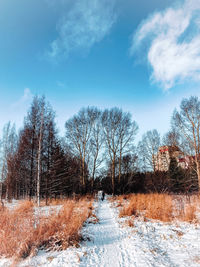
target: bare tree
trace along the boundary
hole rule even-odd
[[[180,147],[180,136],[178,132],[174,129],[173,129],[169,131],[163,136],[163,137],[162,141],[163,145],[171,146],[175,146]]]
[[[112,189],[114,195],[115,193],[115,173],[117,157],[118,154],[120,141],[119,136],[119,131],[120,123],[122,115],[122,111],[120,109],[116,108],[109,109],[111,110],[106,109],[103,113],[102,120],[103,129],[105,138],[105,144],[106,152],[108,153],[111,164],[111,173]]]
[[[92,191],[93,191],[95,176],[99,167],[100,167],[103,160],[101,153],[101,151],[104,139],[103,137],[102,124],[102,120],[101,122],[102,117],[102,113],[99,109],[95,108],[93,108],[93,114],[94,122],[92,126],[92,129],[90,141],[90,151],[89,168],[91,171],[91,176],[92,182],[91,187],[92,185]]]
[[[156,169],[156,164],[157,160],[156,155],[157,155],[160,144],[160,136],[157,130],[155,129],[151,131],[147,131],[142,137],[142,140],[139,142],[138,147],[138,156],[140,160],[140,164],[145,171],[149,171],[153,170],[155,173]]]
[[[1,169],[0,188],[0,196],[2,200],[3,186],[3,182],[6,180],[8,172],[8,160],[10,155],[15,152],[16,148],[17,137],[15,127],[15,125],[11,126],[11,123],[9,122],[4,126],[3,131],[3,136],[1,142],[1,149],[2,147],[1,156]],[[6,183],[6,199],[8,196],[8,183]]]
[[[10,174],[10,164],[14,164],[14,161],[11,160],[14,159],[14,156],[16,152],[18,144],[18,137],[16,131],[15,124],[13,124],[12,127],[10,127],[8,134],[7,147],[6,164],[7,165],[6,184],[6,199],[10,198],[9,191],[12,185],[12,177]]]
[[[38,141],[40,129],[40,110],[41,104],[40,106],[41,99],[36,96],[35,96],[32,103],[27,115],[24,120],[24,132],[27,136],[23,136],[27,139],[25,143],[24,143],[26,146],[25,151],[29,152],[27,153],[26,154],[27,158],[26,159],[29,164],[30,164],[30,168],[26,169],[28,170],[28,177],[25,179],[29,179],[29,183],[28,181],[29,187],[29,198],[31,199],[35,192],[35,184],[37,160],[38,146]]]
[[[41,174],[41,159],[42,143],[44,127],[44,102],[42,102],[40,121],[40,128],[38,144],[38,148],[37,165],[37,188],[36,186],[37,190],[37,205],[40,206],[40,184],[41,176],[40,178]]]
[[[3,130],[3,137],[1,143],[1,147],[2,151],[1,156],[1,163],[2,161],[1,168],[1,172],[0,195],[0,196],[2,200],[3,186],[3,182],[5,181],[7,173],[7,163],[8,147],[8,143],[10,127],[11,125],[9,121],[4,127]]]
[[[122,159],[123,155],[127,154],[133,151],[134,150],[133,143],[136,133],[137,135],[138,127],[135,121],[132,122],[131,117],[131,115],[132,114],[123,112],[119,128],[119,157],[118,155],[119,161],[119,170],[118,183],[120,183],[121,177],[121,167]]]
[[[79,156],[80,162],[81,172],[80,183],[83,191],[85,191],[86,182],[87,164],[89,162],[90,146],[90,141],[92,130],[93,125],[95,120],[94,112],[94,108],[87,107],[89,108],[84,108],[80,110],[78,114],[74,116],[65,123],[66,133],[66,137],[69,142],[74,153]]]
[[[121,162],[123,154],[129,152],[135,135],[137,131],[137,127],[136,123],[131,121],[131,117],[129,113],[123,113],[122,109],[116,108],[109,109],[111,110],[106,109],[103,113],[102,119],[102,123],[104,134],[106,151],[109,156],[109,160],[111,163],[111,170],[112,168],[111,174],[112,186],[113,194],[115,194],[115,185],[116,167],[116,163],[119,159],[119,181],[121,177]]]
[[[13,156],[13,160],[16,164],[10,162],[10,173],[12,173],[12,179],[15,184],[13,187],[17,195],[25,197],[26,198],[28,194],[30,199],[34,196],[37,196],[37,200],[39,205],[40,195],[46,196],[47,201],[49,186],[48,179],[50,179],[49,172],[52,159],[53,148],[57,138],[55,127],[54,118],[54,113],[52,109],[49,104],[45,102],[45,97],[37,98],[39,97],[34,97],[31,107],[24,121],[24,126],[19,135],[19,140],[16,153]]]
[[[200,102],[197,97],[192,96],[188,99],[183,99],[180,106],[180,111],[174,110],[173,116],[172,119],[172,125],[178,132],[187,145],[188,145],[195,156],[196,170],[198,178],[199,189],[200,191]]]
[[[45,114],[44,123],[43,128],[44,126],[44,132],[43,134],[45,138],[43,138],[43,164],[44,182],[44,186],[43,184],[44,189],[43,191],[45,194],[46,202],[46,206],[48,203],[48,198],[51,194],[51,186],[50,179],[51,181],[50,170],[53,161],[52,157],[55,152],[55,148],[57,147],[58,140],[58,136],[55,121],[55,113],[49,103],[47,103],[45,109]]]
[[[119,164],[120,162],[121,168],[120,166],[121,172],[121,178],[119,182],[118,183],[118,191],[123,194],[130,192],[131,188],[133,188],[136,181],[135,180],[135,175],[137,171],[137,167],[136,165],[137,161],[137,157],[133,150],[132,153],[133,154],[126,154],[122,156],[121,162],[118,161],[117,164]]]

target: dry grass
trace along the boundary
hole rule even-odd
[[[133,219],[129,219],[124,222],[130,227],[134,227],[135,225],[134,224],[134,220]]]
[[[48,199],[47,201],[47,205],[54,206],[60,205],[64,205],[69,198],[50,198],[52,199]],[[84,196],[76,194],[76,196],[75,194],[73,198],[73,196],[69,199],[77,201],[83,200],[92,201],[94,200],[94,196],[91,194],[84,195]],[[43,198],[40,202],[40,205],[41,207],[46,206],[46,200],[44,199]],[[35,202],[35,206],[37,206],[37,202]]]
[[[172,218],[172,202],[170,196],[163,194],[135,194],[137,195],[132,195],[132,196],[128,205],[123,208],[120,213],[120,216],[124,216],[126,215],[130,216],[132,215],[137,216],[141,214],[148,218],[154,219],[158,219],[164,221],[170,221]]]
[[[32,201],[24,200],[20,202],[20,205],[15,208],[15,213],[21,214],[22,212],[22,214],[32,212],[34,207],[34,203]]]
[[[175,201],[175,197],[171,195],[165,194],[133,194],[128,197],[126,195],[126,199],[128,199],[127,204],[122,207],[119,214],[120,217],[127,216],[138,216],[140,215],[146,218],[158,220],[165,222],[169,222],[176,219],[187,222],[197,222],[197,209],[200,204],[200,199],[196,196],[188,198],[181,197],[181,205],[177,205]],[[122,206],[118,200],[117,206]]]
[[[176,236],[181,237],[185,234],[181,231],[176,229],[171,229],[178,235]]]
[[[66,200],[59,212],[55,212],[49,216],[38,216],[34,215],[33,203],[28,201],[23,202],[20,206],[12,210],[0,207],[0,238],[1,242],[0,251],[0,256],[20,258],[24,258],[30,255],[35,255],[40,247],[51,250],[62,250],[72,245],[77,246],[80,239],[80,229],[90,214],[92,202],[82,198],[80,201]]]
[[[96,224],[99,223],[99,219],[96,215],[95,213],[91,212],[90,213],[90,221],[89,219],[88,223]]]
[[[181,211],[178,217],[179,219],[179,220],[187,222],[197,222],[197,208],[196,206],[192,204],[187,204],[189,205],[185,205],[184,210]]]
[[[128,195],[122,195],[109,197],[108,196],[108,200],[111,202],[116,202],[117,201],[119,203],[123,203],[125,199],[126,200],[130,198],[130,196],[133,196],[130,194]]]
[[[61,199],[57,198],[59,199],[48,199],[47,203],[48,207],[49,205],[52,206],[63,205],[66,201],[68,199]],[[44,199],[40,201],[40,206],[42,207],[46,206],[46,200]],[[36,205],[34,206],[37,206],[37,202],[33,203]]]
[[[9,210],[6,208],[0,210],[0,230],[1,228],[0,235],[1,244],[0,249],[0,255],[7,256],[13,256],[14,254],[18,254],[21,246],[28,246],[27,238],[28,240],[32,234],[33,214],[32,206],[28,211],[28,204],[26,203],[25,205],[23,204],[19,206],[16,210]],[[23,211],[24,208],[24,213]]]
[[[198,213],[200,210],[200,196],[198,195],[192,195],[190,196],[176,196],[174,199],[175,204],[174,213],[177,216],[175,217],[181,221],[190,222],[198,222]]]

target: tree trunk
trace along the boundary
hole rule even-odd
[[[2,200],[3,188],[3,184],[4,183],[0,182],[0,200]]]
[[[95,177],[96,167],[97,156],[95,156],[93,166],[92,175],[92,179],[91,188],[93,194],[94,188],[94,181]]]
[[[32,135],[32,139],[31,154],[31,166],[30,177],[30,181],[29,196],[29,200],[31,200],[33,193],[33,173],[34,157],[34,138],[35,140],[34,136],[34,132]],[[35,132],[35,127],[34,130]]]
[[[200,195],[200,163],[197,159],[196,161],[197,169],[198,183],[198,189]]]
[[[37,165],[38,163],[37,170],[37,205],[40,206],[40,180],[41,164],[41,140],[39,141],[38,156],[38,160]]]
[[[48,179],[46,175],[45,182],[45,204],[48,205]]]
[[[115,156],[112,163],[112,185],[113,195],[115,195]]]
[[[41,166],[41,154],[42,142],[43,126],[43,119],[44,113],[43,115],[44,109],[43,111],[44,107],[42,107],[41,120],[40,130],[39,141],[38,152],[37,169],[37,205],[40,206],[40,182]]]
[[[8,182],[6,182],[6,194],[5,198],[7,202],[8,200],[9,192],[8,194],[9,189]]]
[[[118,182],[120,186],[121,176],[121,160],[122,154],[120,151],[119,162],[119,171]]]
[[[83,157],[82,162],[82,194],[85,194],[86,190],[85,177],[85,157]]]

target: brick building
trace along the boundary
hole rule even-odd
[[[157,155],[154,156],[155,166],[156,170],[163,171],[168,171],[170,162],[170,160],[173,156],[177,161],[179,166],[185,169],[188,168],[190,160],[191,157],[187,156],[185,156],[181,150],[176,146],[160,146]]]

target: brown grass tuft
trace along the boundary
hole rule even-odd
[[[130,219],[126,221],[126,224],[130,227],[134,227],[135,226],[134,223],[133,219]]]
[[[182,237],[184,234],[182,231],[175,229],[171,229],[178,235],[176,236]]]
[[[65,203],[59,212],[55,211],[48,216],[36,215],[34,214],[33,203],[28,201],[23,202],[20,206],[13,210],[5,209],[0,209],[0,238],[1,242],[0,251],[0,256],[10,257],[15,256],[15,259],[24,258],[30,255],[34,256],[39,248],[44,248],[50,250],[60,250],[65,249],[70,246],[77,246],[80,239],[80,229],[90,214],[91,206],[91,201],[84,200],[76,201],[71,200],[65,201]]]
[[[178,215],[179,220],[191,223],[197,221],[197,208],[196,206],[192,204],[187,204],[189,205],[185,205],[183,210],[179,213],[179,217]]]
[[[32,212],[33,210],[34,205],[32,201],[26,200],[25,200],[21,202],[19,206],[15,208],[15,213],[23,214],[24,213]]]
[[[90,223],[96,224],[99,223],[99,219],[96,215],[96,214],[92,212],[90,216],[89,224]]]
[[[158,220],[165,222],[169,222],[177,218],[182,221],[191,222],[197,222],[197,209],[200,203],[198,196],[189,196],[191,197],[180,196],[176,197],[171,195],[165,194],[134,194],[125,197],[129,201],[121,208],[119,213],[119,217],[128,216],[132,216],[132,215],[136,216],[140,215],[149,219],[153,219]],[[119,203],[117,206],[120,207]]]
[[[159,220],[166,222],[169,222],[173,220],[173,204],[172,197],[166,194],[149,194],[151,195],[147,196],[147,205],[145,213],[145,215],[147,218]]]

